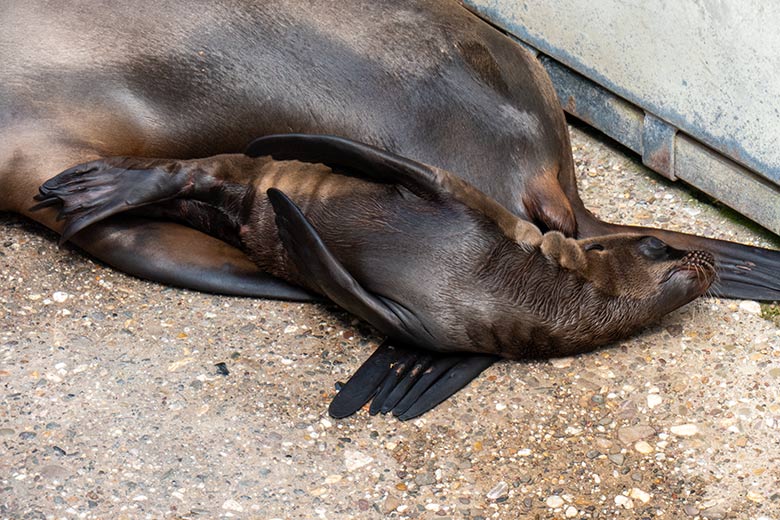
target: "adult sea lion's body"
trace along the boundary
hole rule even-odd
[[[601,223],[584,208],[578,194],[564,117],[546,73],[526,51],[454,2],[282,1],[230,4],[217,2],[193,7],[190,3],[135,0],[117,5],[72,1],[53,9],[45,2],[12,2],[1,9],[0,34],[0,209],[23,213],[56,230],[61,230],[53,211],[29,212],[32,198],[41,182],[73,164],[108,155],[189,158],[241,151],[254,137],[281,132],[325,133],[352,137],[453,172],[482,189],[519,217],[570,236],[585,237],[624,231],[654,234],[679,249],[708,249],[716,254],[720,277],[716,289],[721,295],[780,300],[780,253],[658,230],[641,230]],[[262,273],[236,248],[182,225],[121,216],[84,230],[72,240],[95,256],[130,273],[182,286],[227,293],[305,299],[310,295]]]
[[[399,346],[439,353],[468,353],[477,373],[499,356],[513,358],[564,356],[584,352],[626,336],[707,291],[715,275],[711,253],[675,250],[652,236],[618,235],[576,241],[557,232],[543,233],[453,175],[362,144],[327,136],[287,135],[258,139],[247,152],[256,158],[233,154],[188,161],[109,158],[77,166],[44,183],[37,198],[43,207],[58,206],[65,225],[63,240],[110,216],[131,211],[144,216],[173,218],[218,236],[246,252],[263,272],[323,295],[377,327]],[[393,410],[404,419],[415,416],[442,398],[441,391],[410,393],[398,380],[418,364],[417,375],[434,363],[403,352],[395,353],[397,375],[373,403],[374,409]],[[337,400],[330,411],[338,416],[352,412],[364,402],[355,402],[355,383],[346,393],[351,405],[344,411]],[[268,155],[316,163],[274,160]]]

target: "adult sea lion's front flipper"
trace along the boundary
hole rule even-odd
[[[148,215],[129,215],[132,210],[151,206],[170,199],[181,191],[183,179],[170,174],[150,163],[148,168],[124,168],[114,160],[104,159],[69,168],[43,184],[32,211],[43,210],[51,206],[59,206],[58,220],[65,220],[61,241],[70,240],[96,257],[125,272],[144,278],[176,286],[216,293],[300,301],[320,301],[319,296],[262,271],[239,249],[219,239],[178,223],[157,219],[151,210]],[[142,165],[150,160],[128,158],[131,164]]]
[[[391,411],[403,420],[419,416],[450,397],[499,358],[495,356],[454,355],[438,353],[427,330],[411,311],[364,289],[329,250],[313,227],[295,204],[279,190],[269,189],[267,193],[275,213],[280,238],[297,269],[323,294],[345,309],[362,318],[390,337],[360,368],[340,391],[329,408],[329,414],[338,418],[351,415],[376,395],[379,401],[371,407],[373,413]]]

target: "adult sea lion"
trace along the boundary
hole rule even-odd
[[[414,418],[448,396],[441,388],[427,391],[438,375],[462,360],[457,355],[431,369],[432,360],[409,349],[420,348],[428,352],[472,354],[442,384],[451,394],[499,356],[513,358],[564,356],[584,352],[623,337],[704,293],[715,278],[714,259],[708,252],[676,250],[653,236],[617,235],[576,241],[557,232],[543,233],[454,175],[362,144],[333,136],[284,135],[261,138],[248,147],[247,155],[223,155],[196,160],[109,158],[73,167],[41,185],[38,208],[54,206],[65,223],[63,240],[111,216],[131,211],[138,215],[174,219],[222,238],[247,253],[262,271],[317,292],[371,323],[390,339],[367,366],[378,361],[382,377],[370,369],[356,375],[330,408],[334,416],[350,415],[379,390],[371,411],[392,411],[402,419]],[[308,161],[276,161],[270,157]]]
[[[780,252],[658,230],[640,229],[601,222],[585,209],[577,192],[573,163],[564,116],[546,72],[529,53],[455,2],[446,0],[382,2],[366,0],[275,0],[229,4],[218,2],[193,7],[182,0],[161,3],[144,0],[107,4],[78,0],[51,9],[46,1],[6,2],[0,10],[0,210],[20,212],[59,232],[53,212],[29,212],[32,199],[42,181],[73,164],[100,157],[122,155],[187,159],[240,151],[256,136],[285,132],[321,133],[351,137],[456,173],[517,214],[542,228],[581,238],[619,232],[651,234],[680,249],[707,249],[715,254],[719,277],[712,292],[724,296],[780,300]],[[96,257],[126,272],[171,284],[215,292],[306,300],[312,295],[263,274],[237,249],[185,226],[126,217],[100,222],[72,240]]]

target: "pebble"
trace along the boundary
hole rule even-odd
[[[652,409],[661,404],[663,400],[661,396],[657,394],[653,393],[654,394],[649,394],[647,397],[647,402],[648,408]]]
[[[700,512],[698,508],[692,505],[688,504],[683,507],[683,509],[684,513],[689,516],[697,516]]]
[[[56,291],[58,292],[54,292],[52,296],[52,300],[58,303],[62,303],[66,301],[69,297],[68,293],[60,291]]]
[[[699,433],[698,425],[692,424],[684,424],[682,425],[672,426],[670,429],[671,433],[678,436],[682,436],[686,437],[695,435]]]
[[[756,315],[761,315],[761,307],[759,303],[755,301],[746,300],[739,303],[739,309],[745,312]]]
[[[554,367],[559,369],[563,368],[567,368],[571,366],[574,358],[572,357],[564,357],[562,358],[555,358],[550,361],[553,366]]]
[[[502,481],[495,486],[487,493],[487,498],[491,500],[495,500],[504,495],[507,491],[509,486],[506,482]]]
[[[577,516],[578,512],[577,508],[573,506],[569,506],[565,511],[565,516],[568,518],[573,518]]]
[[[338,482],[342,480],[343,477],[340,475],[334,474],[326,477],[324,481],[325,484],[333,484]]]
[[[353,450],[345,450],[344,456],[346,469],[351,472],[368,465],[375,459],[359,451]]]
[[[614,500],[615,504],[626,509],[633,509],[633,501],[627,496],[621,494],[616,496]]]
[[[645,439],[655,435],[655,431],[652,427],[644,425],[635,426],[620,428],[617,433],[619,440],[627,445],[631,445],[637,441]]]
[[[557,508],[561,507],[564,503],[564,501],[561,497],[556,495],[551,495],[553,496],[548,497],[545,502],[548,507],[553,508]]]
[[[700,513],[703,518],[710,520],[720,520],[726,518],[725,510],[719,506],[715,506],[715,507],[704,510]]]
[[[418,474],[415,478],[415,483],[420,486],[425,486],[434,484],[436,480],[435,475],[431,472],[423,472],[425,473]]]
[[[383,505],[383,509],[386,514],[388,514],[395,510],[399,507],[400,503],[399,499],[392,495],[388,495]]]
[[[643,503],[649,502],[650,498],[650,494],[636,487],[631,489],[629,493],[630,498],[639,500]]]
[[[243,512],[244,510],[243,506],[239,503],[232,499],[228,499],[222,504],[222,508],[226,510],[238,512]]]
[[[762,502],[764,498],[761,494],[755,491],[751,490],[749,491],[748,491],[746,496],[748,500],[758,503]]]
[[[61,466],[52,464],[44,466],[39,470],[40,475],[44,478],[53,480],[62,481],[66,479],[71,473],[65,468]]]
[[[637,452],[644,454],[648,454],[653,452],[654,450],[652,446],[648,443],[645,441],[639,441],[635,443],[634,447]]]
[[[625,459],[625,456],[621,453],[617,453],[613,454],[608,454],[608,459],[612,462],[617,465],[622,465]]]

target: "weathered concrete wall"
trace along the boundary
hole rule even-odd
[[[465,0],[468,6],[550,58],[544,65],[559,69],[553,76],[565,108],[642,154],[646,165],[671,178],[682,178],[780,234],[780,30],[780,4],[718,0],[637,2],[624,0],[606,0],[596,3],[573,0],[549,1]],[[722,154],[700,163],[690,159],[712,153]],[[690,154],[688,135],[701,148]],[[707,169],[718,165],[713,180],[707,181]],[[733,185],[744,186],[743,193],[733,193]],[[679,133],[687,134],[684,145],[679,145]],[[730,188],[721,181],[730,178]]]

